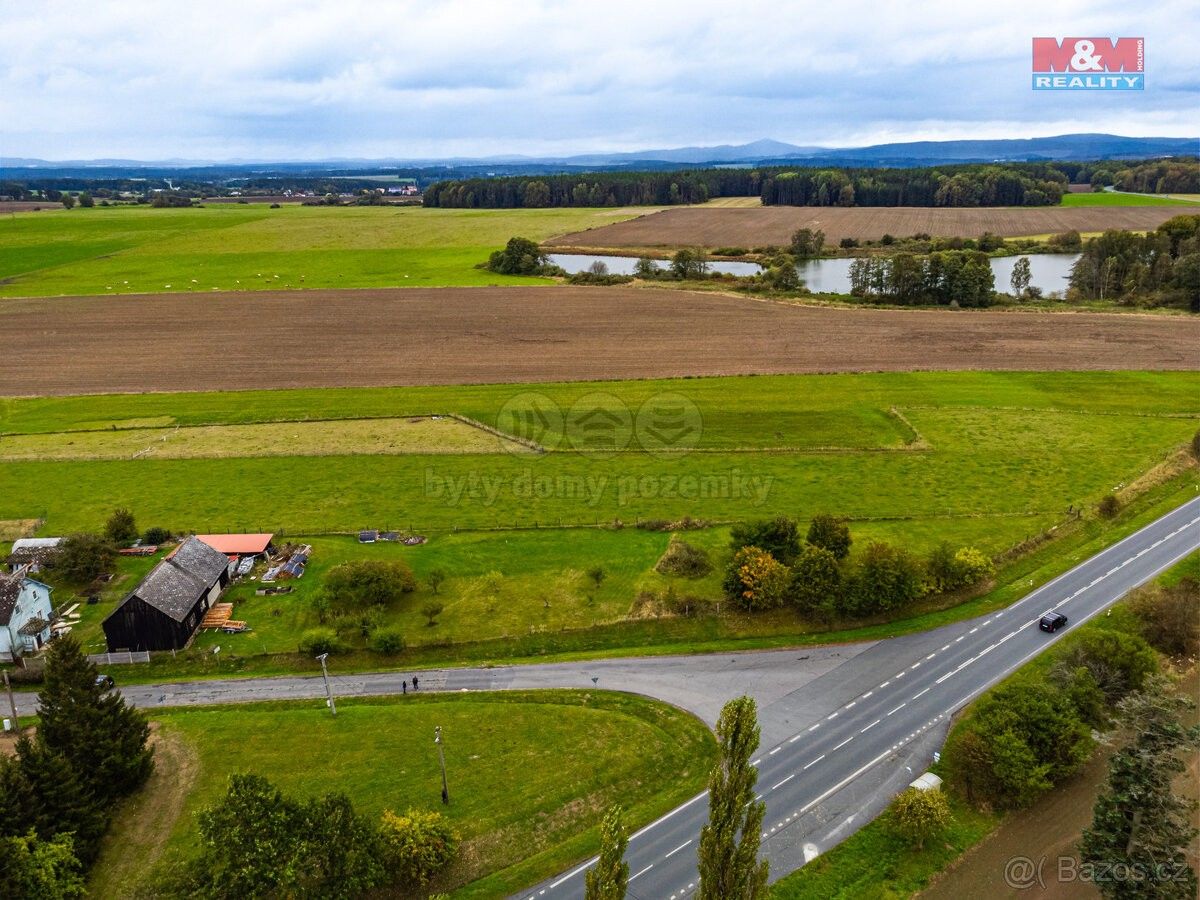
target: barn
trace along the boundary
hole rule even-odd
[[[229,561],[226,556],[202,541],[190,537],[170,557],[160,562],[123,600],[116,610],[105,619],[102,625],[109,651],[152,651],[178,649],[187,645],[207,611],[229,581]]]

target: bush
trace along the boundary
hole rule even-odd
[[[789,570],[769,553],[755,546],[742,547],[735,554],[725,575],[724,586],[727,597],[749,612],[754,612],[781,606],[785,598],[789,582]]]
[[[944,830],[952,821],[948,800],[940,790],[921,790],[910,787],[897,796],[890,805],[890,818],[893,829],[912,844],[918,850],[923,849],[924,842]]]
[[[338,613],[356,612],[371,606],[385,606],[395,603],[404,594],[413,592],[418,585],[410,568],[402,561],[359,560],[340,564],[329,571],[324,580],[322,589],[328,600],[329,608]]]
[[[440,813],[410,809],[403,816],[386,809],[381,818],[379,829],[383,861],[388,873],[402,885],[409,888],[425,886],[431,878],[451,863],[456,855],[459,838],[446,817]]]
[[[826,548],[807,543],[802,548],[793,566],[788,593],[788,599],[800,613],[822,619],[830,618],[840,604],[842,588],[841,574],[835,555]]]
[[[433,627],[436,623],[436,619],[444,610],[444,605],[434,600],[423,605],[421,609],[422,614],[427,618],[427,627]]]
[[[1146,588],[1134,595],[1130,602],[1131,609],[1139,621],[1139,629],[1144,639],[1163,653],[1177,657],[1193,657],[1200,653],[1200,617],[1196,614],[1200,606],[1200,582],[1187,576],[1174,586],[1163,588]]]
[[[655,570],[661,574],[689,578],[700,578],[711,572],[713,568],[712,564],[706,552],[673,536],[670,541],[666,550],[655,565]]]
[[[159,527],[151,527],[144,532],[141,539],[143,544],[152,545],[160,545],[169,542],[173,537],[171,532],[167,529]]]
[[[1141,688],[1147,676],[1157,671],[1157,661],[1153,649],[1141,636],[1111,630],[1083,632],[1075,636],[1054,669],[1059,681],[1064,680],[1064,673],[1072,673],[1080,669],[1087,671],[1109,704],[1113,705],[1130,693]]]
[[[807,542],[812,545],[829,551],[839,561],[844,559],[848,556],[852,542],[848,526],[844,519],[840,519],[828,514],[817,514],[812,520],[807,535]]]
[[[1110,494],[1101,499],[1097,507],[1097,511],[1102,518],[1111,519],[1115,517],[1120,510],[1121,506],[1119,499],[1114,494]]]
[[[843,611],[855,616],[868,616],[883,612],[890,612],[908,607],[921,596],[923,589],[922,569],[916,559],[905,549],[882,542],[874,542],[868,545],[849,581],[848,588],[843,597]]]
[[[376,651],[386,655],[396,655],[403,652],[406,648],[406,641],[402,632],[397,629],[388,628],[386,629],[379,629],[374,632],[372,639],[372,646]]]
[[[347,648],[332,628],[320,627],[304,631],[301,637],[298,648],[300,653],[311,656],[315,656],[327,653],[333,654],[344,652]]]
[[[731,547],[735,552],[746,547],[755,547],[770,554],[775,560],[784,565],[790,565],[795,559],[800,549],[800,537],[796,521],[783,515],[772,519],[760,520],[735,524],[730,531]]]
[[[127,508],[117,508],[107,520],[105,527],[105,535],[110,541],[118,546],[127,546],[138,539],[138,531],[134,516]]]
[[[504,249],[491,254],[486,267],[490,271],[502,274],[523,275],[533,275],[542,273],[547,267],[548,258],[534,241],[514,236],[507,243]]]

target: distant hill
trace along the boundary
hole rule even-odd
[[[467,174],[483,175],[601,170],[772,164],[814,166],[912,167],[939,164],[1006,161],[1133,159],[1200,154],[1200,138],[1131,137],[1106,134],[1070,134],[1043,138],[904,142],[845,148],[795,145],[765,138],[741,145],[696,146],[614,153],[594,153],[560,157],[501,155],[483,158],[422,158],[291,160],[235,160],[211,161],[178,159],[151,161],[116,159],[54,161],[28,158],[0,158],[0,177],[30,177],[30,170],[80,177],[112,177],[111,173],[150,170],[165,172],[187,170],[192,176],[210,168],[230,175],[271,172],[344,174],[403,169],[445,169],[444,177]]]

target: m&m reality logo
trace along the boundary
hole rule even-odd
[[[1103,38],[1099,37],[1087,37],[1057,38],[1035,37],[1033,41],[1033,66],[1032,85],[1034,90],[1144,90],[1144,39],[1140,37]]]

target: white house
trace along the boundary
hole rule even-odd
[[[50,587],[29,577],[28,567],[11,574],[0,574],[0,660],[12,661],[15,657],[38,651],[49,639],[52,608]]]

